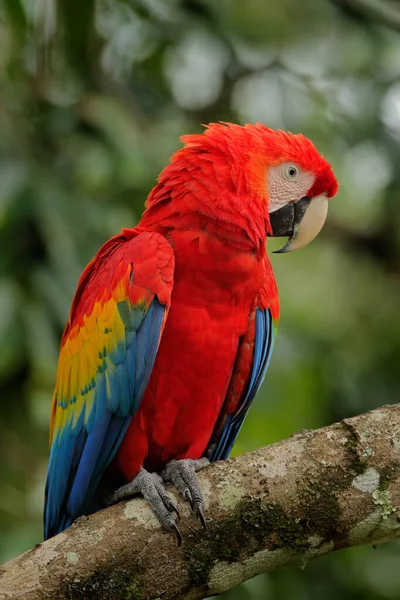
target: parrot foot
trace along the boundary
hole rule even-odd
[[[105,500],[105,505],[110,506],[124,499],[140,493],[142,494],[149,504],[152,510],[166,530],[175,534],[178,541],[178,546],[180,546],[182,541],[182,536],[176,522],[179,518],[179,512],[178,507],[165,489],[163,484],[163,480],[159,474],[155,473],[150,473],[142,467],[139,472],[132,481],[122,486],[118,489]]]
[[[210,464],[208,459],[204,457],[196,460],[190,459],[172,460],[167,463],[166,467],[161,474],[162,479],[166,482],[172,482],[183,498],[190,502],[192,509],[196,514],[204,528],[206,528],[206,523],[204,515],[204,499],[195,473]]]

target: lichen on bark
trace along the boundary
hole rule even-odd
[[[357,544],[376,544],[400,537],[400,405],[381,408],[316,431],[301,432],[289,439],[246,455],[214,464],[199,473],[207,508],[207,530],[203,531],[187,505],[179,499],[183,545],[178,547],[174,536],[163,531],[143,499],[130,500],[79,520],[68,530],[4,565],[0,572],[0,600],[80,600],[109,600],[113,598],[136,600],[196,600],[225,590],[259,573],[283,567],[304,565],[313,558],[331,551]]]

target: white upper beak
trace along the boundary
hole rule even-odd
[[[328,211],[328,200],[325,194],[322,194],[313,198],[310,203],[300,223],[295,226],[295,230],[293,235],[279,252],[287,252],[297,250],[302,248],[309,244],[318,234],[321,230],[325,222]]]

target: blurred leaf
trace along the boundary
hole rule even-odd
[[[26,32],[27,26],[27,19],[24,7],[21,0],[4,0],[4,4],[6,11],[8,17],[13,28],[15,34],[21,39]]]
[[[95,0],[59,0],[60,11],[63,17],[65,42],[66,46],[66,53],[74,69],[85,79],[90,79],[92,74],[91,61],[92,44],[94,44],[94,30]]]
[[[18,305],[19,303],[17,291],[12,283],[3,279],[0,283],[0,346],[2,350],[0,353],[0,379],[10,375],[18,369],[23,356],[23,341],[22,324],[18,319]]]

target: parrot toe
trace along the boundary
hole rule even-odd
[[[179,518],[179,510],[176,504],[165,489],[163,484],[163,480],[158,473],[151,473],[141,467],[140,471],[136,477],[130,482],[124,485],[118,489],[105,500],[105,505],[109,506],[134,495],[141,493],[149,504],[152,510],[166,530],[175,534],[180,547],[182,541],[182,537],[176,522]]]
[[[171,460],[161,474],[162,479],[166,482],[172,482],[183,498],[191,504],[192,509],[196,514],[204,528],[206,528],[206,523],[204,515],[204,499],[197,479],[196,472],[207,466],[209,462],[205,457],[195,460],[191,459]]]

